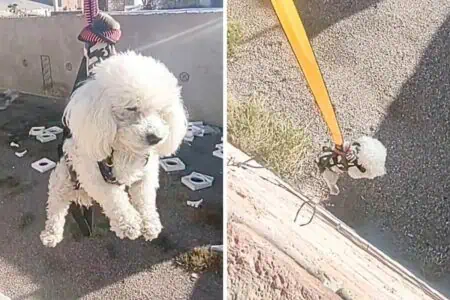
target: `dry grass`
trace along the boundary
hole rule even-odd
[[[302,163],[306,153],[310,145],[310,141],[301,128],[298,128],[283,115],[274,113],[269,111],[262,100],[256,99],[251,99],[245,102],[240,102],[229,98],[228,103],[228,119],[227,123],[228,139],[230,143],[254,158],[265,166],[284,178],[291,179],[295,179],[297,174],[301,173]]]
[[[196,273],[205,272],[220,272],[222,269],[222,255],[219,253],[210,250],[208,246],[204,246],[202,247],[197,247],[187,252],[181,254],[175,258],[175,263],[180,266],[191,272],[198,272]]]
[[[235,22],[229,22],[227,28],[227,56],[230,58],[234,57],[236,49],[242,39],[243,35],[242,34],[242,29],[239,23]]]

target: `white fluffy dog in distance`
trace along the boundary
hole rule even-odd
[[[346,143],[345,148],[351,147],[350,148],[357,158],[358,164],[364,168],[364,173],[358,168],[354,166],[348,169],[348,175],[354,179],[372,179],[386,175],[385,163],[386,165],[387,152],[386,148],[379,140],[366,136],[359,137],[359,139],[352,143]],[[344,173],[334,166],[331,170],[326,170],[321,174],[327,184],[331,195],[337,195],[341,192],[337,184],[339,176]]]
[[[159,186],[159,157],[171,155],[177,151],[187,131],[187,116],[181,97],[181,89],[175,76],[168,70],[164,64],[151,58],[130,51],[113,56],[97,65],[94,70],[94,77],[88,80],[74,92],[64,112],[63,120],[72,134],[65,141],[63,146],[64,156],[50,175],[46,225],[40,236],[41,240],[45,246],[54,247],[62,240],[66,214],[72,201],[89,207],[95,201],[101,206],[105,215],[109,218],[111,230],[120,238],[135,239],[142,235],[148,242],[159,235],[162,227],[156,205],[156,192]],[[101,169],[103,165],[109,172],[110,176],[108,181]]]

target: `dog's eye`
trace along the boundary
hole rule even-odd
[[[129,111],[136,112],[137,111],[137,107],[127,107],[126,110]]]

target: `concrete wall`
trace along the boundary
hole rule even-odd
[[[123,32],[121,40],[117,46],[119,50],[134,49],[144,54],[153,56],[163,61],[176,76],[187,73],[189,77],[187,81],[181,81],[185,103],[192,119],[200,119],[222,127],[223,109],[223,27],[221,10],[210,10],[200,13],[187,10],[168,13],[118,13],[113,15],[120,22]],[[85,24],[82,16],[63,15],[44,18],[0,19],[0,88],[14,88],[26,92],[66,97],[69,94],[73,85],[82,55],[82,43],[77,40],[77,36]],[[52,81],[53,89],[44,88],[43,73],[46,73],[45,82]]]

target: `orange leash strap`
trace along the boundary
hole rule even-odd
[[[343,145],[343,138],[326,86],[312,48],[301,20],[294,3],[293,0],[271,0],[272,4],[288,40],[307,81],[324,120],[329,128],[334,143],[336,147],[342,149]]]

